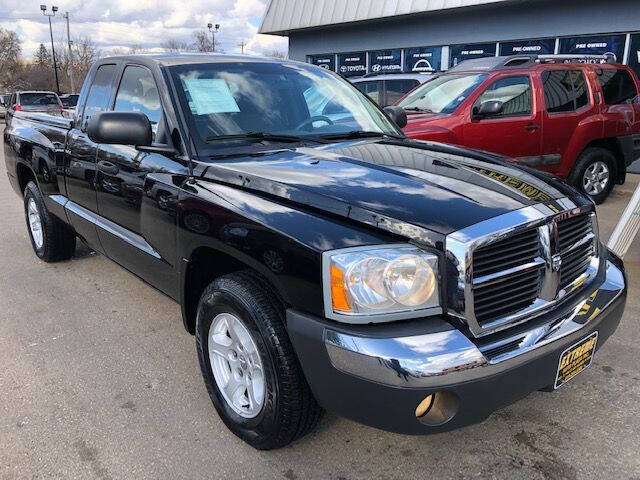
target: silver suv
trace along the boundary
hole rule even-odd
[[[432,77],[432,73],[400,73],[396,74],[368,74],[350,81],[361,91],[366,94],[382,107],[385,107],[394,104],[407,93],[428,80]]]

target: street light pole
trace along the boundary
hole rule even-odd
[[[69,13],[70,12],[66,12],[63,16],[66,20],[67,34],[68,50],[69,60],[68,69],[68,73],[70,81],[71,91],[70,93],[76,93],[74,78],[73,71],[73,61],[72,46],[72,42],[70,38]]]
[[[43,14],[48,17],[50,32],[52,51],[53,62],[54,70],[56,85],[56,93],[60,94],[59,79],[58,80],[57,63],[55,53],[53,36],[52,29],[51,17],[55,16],[55,15],[58,10],[57,6],[51,6],[52,13],[50,14],[46,13],[47,8],[46,5],[40,5],[40,8]]]
[[[217,24],[213,25],[212,23],[208,23],[207,27],[211,33],[212,41],[212,52],[215,52],[215,39],[214,32],[218,31],[221,25]]]

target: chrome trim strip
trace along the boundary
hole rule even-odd
[[[575,208],[560,212],[555,211],[543,204],[537,204],[501,215],[450,234],[445,241],[447,258],[455,265],[458,272],[457,287],[449,297],[449,313],[466,321],[473,335],[479,337],[500,331],[527,321],[534,315],[539,315],[550,309],[563,297],[595,278],[599,265],[599,252],[596,248],[587,272],[576,279],[567,288],[560,285],[562,256],[591,241],[597,244],[597,220],[591,212],[592,232],[562,252],[558,251],[558,243],[557,220],[572,216],[583,214],[584,210],[577,210],[571,200],[564,198],[556,201],[561,205]],[[515,273],[544,266],[543,276],[537,300],[529,307],[480,325],[475,315],[473,289],[479,285],[486,284]],[[533,262],[515,267],[493,274],[473,279],[473,252],[484,245],[489,244],[514,235],[523,230],[538,227],[542,255]]]
[[[64,205],[66,211],[74,214],[82,218],[109,233],[117,237],[136,248],[158,259],[161,259],[161,255],[150,246],[142,236],[138,235],[103,217],[69,200]]]
[[[540,257],[536,257],[533,262],[524,264],[494,273],[486,275],[473,279],[473,286],[489,285],[502,279],[503,277],[519,273],[523,273],[535,270],[546,263],[545,260]]]

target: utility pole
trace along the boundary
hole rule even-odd
[[[212,41],[212,52],[215,52],[215,37],[214,33],[218,31],[221,25],[217,24],[213,25],[212,23],[207,23],[207,27],[211,33]]]
[[[243,40],[237,45],[241,47],[241,54],[245,55],[244,54],[244,48],[246,44],[247,43]]]
[[[68,51],[69,58],[68,73],[70,81],[71,91],[70,93],[76,93],[74,78],[73,73],[73,61],[72,46],[72,42],[70,38],[70,27],[69,12],[65,12],[63,16],[66,20],[67,33]]]
[[[57,63],[55,53],[52,29],[51,17],[55,16],[55,15],[58,10],[58,6],[51,6],[52,13],[50,14],[46,13],[47,8],[46,5],[40,5],[40,9],[44,15],[48,17],[50,32],[52,51],[53,62],[54,70],[56,85],[56,93],[60,94],[60,90],[57,69]]]

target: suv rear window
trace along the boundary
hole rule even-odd
[[[628,103],[634,100],[638,95],[637,89],[631,76],[625,69],[610,69],[599,70],[597,78],[603,92],[604,99],[604,103],[610,105],[615,105]]]
[[[542,79],[547,112],[552,113],[573,112],[589,104],[587,83],[582,71],[578,70],[552,70],[546,71],[542,74]]]
[[[52,93],[20,93],[20,104],[23,106],[35,106],[54,105],[58,105],[59,103],[58,97]]]

